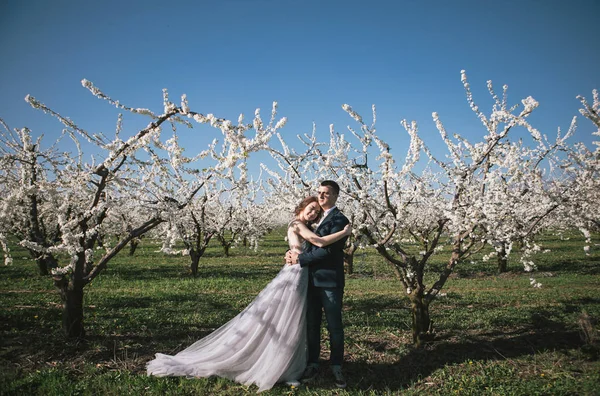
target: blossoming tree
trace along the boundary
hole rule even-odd
[[[64,253],[70,258],[52,271],[55,284],[59,290],[64,304],[63,327],[68,337],[79,337],[85,334],[83,323],[83,294],[85,286],[91,283],[107,266],[111,259],[133,239],[141,236],[164,222],[176,219],[210,178],[229,173],[239,160],[266,146],[275,128],[271,125],[264,128],[257,113],[253,124],[244,124],[241,116],[237,125],[228,120],[217,118],[211,114],[205,115],[190,110],[185,94],[179,107],[170,101],[166,89],[163,94],[163,113],[155,113],[149,110],[128,107],[108,97],[86,79],[81,83],[95,95],[122,110],[152,118],[147,126],[126,139],[122,139],[122,119],[119,115],[115,137],[111,140],[100,134],[91,134],[30,96],[25,99],[34,107],[52,115],[63,123],[67,132],[78,142],[83,138],[103,154],[103,160],[85,162],[83,154],[62,168],[63,175],[52,180],[48,189],[59,198],[60,204],[55,215],[61,238],[46,246],[28,237],[20,242],[29,249],[55,258]],[[216,139],[203,151],[187,157],[178,141],[177,125],[193,126],[192,122],[209,125],[220,130],[222,139],[220,146]],[[132,227],[113,244],[104,243],[101,251],[96,251],[99,236],[107,225],[106,220],[115,207],[125,202],[137,207],[139,215]],[[169,125],[172,133],[164,139],[163,125]],[[253,136],[248,136],[250,130],[254,130]]]
[[[300,155],[284,148],[283,153],[292,159],[303,158],[303,170],[309,170],[314,179],[334,178],[341,185],[345,202],[354,218],[354,233],[363,247],[371,246],[392,266],[411,302],[413,342],[418,345],[431,338],[433,327],[428,309],[458,264],[483,248],[489,239],[485,232],[503,220],[499,211],[490,210],[490,197],[501,191],[514,193],[523,192],[521,182],[537,172],[537,167],[522,159],[524,154],[532,160],[544,158],[552,151],[541,144],[544,140],[526,119],[539,104],[530,96],[522,101],[522,111],[508,104],[505,86],[501,98],[496,95],[490,81],[487,86],[494,103],[489,116],[484,114],[473,100],[470,86],[463,71],[462,80],[469,105],[482,124],[485,132],[480,141],[472,142],[457,133],[450,137],[437,114],[433,112],[433,119],[448,154],[444,160],[437,158],[421,138],[416,122],[401,121],[410,138],[410,146],[400,167],[392,155],[390,145],[379,137],[376,131],[376,113],[373,107],[373,122],[368,126],[359,114],[346,104],[342,107],[359,125],[359,129],[348,127],[350,137],[338,133],[330,126],[330,142],[326,149],[314,139],[304,139],[307,154]],[[286,160],[280,168],[287,176],[273,176],[279,189],[289,193],[294,187],[280,188],[294,183],[298,186],[304,186],[305,173],[296,171],[301,167]],[[532,138],[533,147],[525,150],[509,144],[509,132],[517,127],[523,128]],[[437,272],[431,284],[426,284],[425,275],[437,271],[427,264],[434,254],[446,254],[447,264]],[[536,199],[522,200],[522,210],[537,204],[537,189]],[[538,216],[543,216],[552,211],[553,202],[549,202]]]
[[[49,176],[57,177],[61,172],[60,167],[68,163],[70,157],[68,153],[57,151],[59,140],[49,148],[42,149],[42,140],[40,136],[34,143],[29,129],[23,128],[13,131],[0,119],[3,129],[0,135],[0,190],[0,243],[3,247],[5,258],[5,264],[10,264],[12,260],[6,238],[11,235],[21,240],[27,239],[36,242],[39,246],[49,247],[59,236],[59,232],[54,214],[59,204],[57,197],[48,187],[51,183]],[[41,275],[47,275],[50,269],[57,267],[57,262],[52,255],[41,254],[32,249],[28,249],[31,256],[36,262]]]
[[[600,101],[598,91],[594,90],[592,94],[592,100],[590,104],[585,97],[579,96],[582,106],[580,113],[597,129],[591,133],[597,139],[593,143],[597,147],[593,150],[582,143],[575,144],[569,148],[568,156],[561,165],[565,175],[563,179],[574,186],[569,192],[566,198],[568,202],[561,214],[563,215],[562,222],[568,226],[579,229],[586,239],[585,253],[589,254],[592,243],[592,232],[600,230],[600,173]]]

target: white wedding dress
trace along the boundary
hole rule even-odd
[[[278,274],[242,312],[212,333],[173,356],[157,353],[156,358],[148,363],[147,370],[148,375],[201,377],[218,376],[227,378],[246,385],[256,384],[259,388],[259,392],[270,389],[275,383],[299,379],[306,365],[306,297],[308,281],[308,272],[298,265],[285,265]],[[288,231],[290,249],[299,251],[302,241],[297,234]]]

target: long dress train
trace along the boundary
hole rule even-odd
[[[256,384],[259,388],[259,392],[269,389],[276,383],[299,378],[306,365],[306,298],[308,279],[308,272],[298,265],[285,265],[278,274],[242,312],[212,333],[173,356],[157,353],[156,358],[148,363],[147,370],[148,375],[161,376],[180,376],[201,377],[218,376],[227,378],[246,385]]]

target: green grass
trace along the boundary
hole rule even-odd
[[[418,350],[410,345],[410,305],[389,267],[372,251],[358,252],[355,261],[355,274],[348,276],[344,303],[346,331],[345,369],[349,385],[346,391],[336,390],[324,363],[323,374],[315,384],[297,389],[279,385],[264,394],[324,395],[329,394],[376,395],[382,394],[431,395],[592,395],[600,393],[599,341],[584,340],[578,321],[584,309],[595,322],[600,318],[600,253],[595,249],[590,257],[583,254],[583,241],[575,234],[567,241],[549,235],[541,242],[552,252],[539,254],[533,259],[539,265],[534,277],[544,285],[540,290],[529,286],[530,274],[523,273],[517,263],[511,263],[510,272],[499,275],[495,273],[495,262],[482,262],[480,256],[461,264],[442,291],[448,293],[430,306],[437,334],[435,342]],[[197,279],[190,277],[187,257],[167,257],[156,252],[158,246],[145,239],[133,258],[121,253],[85,291],[85,340],[65,341],[60,331],[61,311],[60,300],[50,278],[37,275],[35,265],[18,246],[13,249],[15,260],[12,266],[0,268],[0,394],[53,395],[179,395],[255,393],[257,387],[246,387],[221,378],[198,379],[146,377],[145,365],[156,352],[175,353],[219,327],[239,312],[280,270],[286,248],[282,231],[278,230],[267,237],[257,253],[240,247],[232,250],[232,257],[224,257],[220,246],[212,245],[201,260]],[[433,260],[433,270],[445,264],[443,253]],[[327,342],[324,331],[323,358],[327,358]],[[436,275],[433,271],[425,277],[430,283]],[[597,338],[598,323],[594,323]]]

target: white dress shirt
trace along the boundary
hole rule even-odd
[[[334,204],[334,206],[324,211],[323,215],[320,220],[319,223],[317,223],[316,227],[318,228],[320,226],[322,222],[333,209],[337,207]]]

